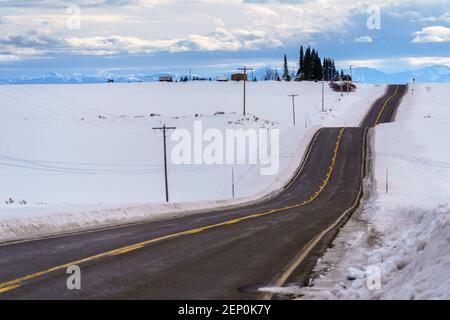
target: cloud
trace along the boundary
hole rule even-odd
[[[7,62],[20,60],[18,59],[20,58],[14,55],[5,55],[0,53],[0,62]]]
[[[153,7],[151,6],[186,2],[184,0],[74,0],[70,1],[64,0],[38,0],[40,1],[32,0],[0,0],[0,7],[5,8],[44,8],[48,9],[65,8],[69,5],[76,5],[84,8],[107,7]],[[224,0],[194,0],[198,3],[216,3],[225,2]],[[228,0],[237,3],[242,1],[240,0]]]
[[[450,28],[442,26],[429,26],[431,27],[426,27],[419,31],[412,34],[414,37],[412,41],[414,43],[433,43],[450,42]]]
[[[248,11],[248,12],[256,14],[260,16],[273,17],[277,17],[280,15],[271,9],[266,6],[263,6],[254,4],[250,4],[246,6],[246,8]]]
[[[441,22],[450,23],[450,13],[444,13],[443,15],[435,17],[428,17],[420,19],[420,21],[427,22]]]
[[[357,43],[372,43],[373,41],[373,39],[369,36],[361,36],[363,37],[358,37],[354,39],[354,42]]]
[[[381,70],[385,70],[398,71],[397,69],[407,69],[413,67],[418,67],[434,65],[444,65],[450,67],[450,57],[435,56],[413,57],[409,57],[393,57],[377,59],[359,59],[338,61],[336,65],[340,68],[346,68],[350,65],[357,67],[364,67],[373,68]]]
[[[26,48],[32,48],[37,49],[42,48],[54,47],[60,44],[61,42],[55,38],[51,36],[47,35],[38,35],[38,36],[31,34],[25,35],[8,35],[4,38],[0,38],[0,45],[5,47]]]
[[[207,35],[190,34],[186,38],[180,39],[158,40],[148,40],[135,37],[114,36],[102,37],[72,38],[68,38],[66,41],[72,51],[84,53],[92,52],[98,54],[116,54],[123,53],[136,54],[160,52],[162,51],[173,52],[200,51],[200,52],[213,51],[237,51],[243,49],[256,49],[262,46],[274,47],[283,45],[277,41],[268,39],[266,34],[262,32],[250,32],[243,30],[228,31],[219,27],[216,31]]]
[[[250,31],[237,29],[229,31],[218,26],[215,31],[206,35],[191,34],[183,38],[157,40],[145,39],[140,37],[115,35],[103,36],[77,37],[59,37],[44,33],[30,33],[23,35],[8,35],[4,38],[0,38],[0,48],[19,54],[28,56],[35,55],[57,54],[90,55],[96,56],[103,55],[132,54],[147,54],[159,52],[169,52],[173,53],[177,52],[196,51],[200,52],[219,51],[237,51],[243,49],[252,50],[264,47],[278,47],[284,45],[276,39],[270,39],[266,33],[259,31]]]
[[[8,22],[18,24],[26,25],[37,24],[41,24],[43,23],[57,25],[65,27],[68,18],[68,14],[35,14],[31,15],[8,15]],[[96,23],[100,24],[111,23],[117,23],[125,21],[129,21],[131,23],[136,22],[136,17],[132,16],[123,15],[115,14],[82,14],[81,18],[83,23]]]
[[[77,0],[69,2],[62,0],[42,0],[38,1],[32,0],[0,0],[0,7],[5,8],[64,8],[71,4],[86,7],[109,6],[121,6],[132,5],[137,4],[143,2],[153,2],[155,1],[147,0],[142,1],[138,0]]]
[[[377,35],[378,42],[366,47],[375,49],[372,53],[364,55],[370,57],[381,44],[395,39],[394,49],[409,41],[423,42],[430,37],[428,28],[412,34],[419,29],[404,22],[411,18],[435,17],[442,20],[449,15],[445,10],[429,9],[435,6],[426,0],[421,0],[416,4],[403,0],[235,0],[44,0],[0,0],[0,7],[6,9],[8,24],[1,25],[0,50],[7,50],[22,58],[34,55],[49,56],[71,54],[91,55],[142,54],[164,52],[200,52],[253,50],[272,52],[265,48],[281,48],[288,53],[301,44],[315,45],[323,52],[327,50],[338,56],[344,45],[358,47],[362,50],[363,46],[350,43],[371,43],[373,35],[366,27],[367,7],[373,4],[382,8],[382,14],[391,16],[383,20],[383,28]],[[70,30],[66,28],[67,17],[66,8],[70,2],[81,7],[81,30]],[[402,27],[391,38],[382,38],[392,26],[393,20]],[[351,57],[359,52],[350,50],[344,54]],[[445,39],[441,34],[432,39],[441,41]],[[30,30],[38,30],[34,35]]]
[[[415,66],[438,65],[445,65],[449,67],[450,67],[450,57],[410,57],[409,58],[405,58],[401,59],[403,60],[409,64]]]

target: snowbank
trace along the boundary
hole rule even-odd
[[[450,299],[450,204],[450,150],[447,139],[450,135],[450,84],[424,84],[415,86],[414,95],[410,94],[403,100],[395,123],[380,125],[372,133],[372,171],[366,182],[366,194],[361,210],[354,215],[335,240],[333,246],[319,262],[315,269],[317,277],[312,280],[311,287],[290,290],[300,297],[309,299]]]
[[[0,241],[15,238],[19,238],[153,219],[158,219],[205,210],[209,208],[235,205],[269,196],[279,191],[294,174],[311,138],[320,126],[335,126],[356,125],[366,113],[370,103],[383,93],[385,86],[361,85],[358,92],[342,97],[326,88],[326,112],[321,112],[321,85],[314,83],[287,83],[271,82],[249,83],[247,109],[251,114],[245,118],[240,115],[242,104],[242,83],[199,82],[195,83],[157,83],[133,84],[0,86],[0,94],[5,111],[0,121],[0,202]],[[193,121],[203,121],[204,128],[279,128],[281,137],[279,174],[275,176],[261,176],[259,166],[251,165],[234,166],[237,198],[231,200],[231,167],[215,165],[176,166],[169,163],[169,173],[171,204],[160,204],[164,197],[164,184],[162,160],[162,138],[160,133],[153,132],[152,128],[163,123],[192,131]],[[287,95],[293,93],[302,94],[297,101],[297,127],[292,126],[292,105]],[[14,199],[14,204],[6,204],[9,198]]]

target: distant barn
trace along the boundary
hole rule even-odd
[[[220,76],[216,78],[216,81],[221,82],[227,82],[228,80],[228,78],[224,76]]]
[[[173,82],[172,76],[160,76],[159,79],[160,82]]]
[[[231,80],[234,81],[247,81],[248,79],[248,78],[247,74],[241,73],[235,73],[231,75]]]

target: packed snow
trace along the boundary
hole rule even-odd
[[[294,173],[312,136],[320,126],[353,126],[358,124],[374,100],[383,94],[385,86],[359,85],[357,92],[342,96],[325,86],[325,112],[321,112],[321,83],[249,82],[247,93],[247,117],[242,116],[243,83],[189,82],[184,83],[91,84],[87,85],[0,85],[0,94],[2,115],[0,122],[0,240],[27,237],[97,226],[167,217],[219,206],[226,206],[256,200],[279,191]],[[259,165],[175,165],[169,162],[169,175],[170,203],[165,205],[162,132],[152,130],[164,124],[192,131],[194,121],[202,121],[204,128],[216,128],[223,131],[227,128],[257,128],[280,129],[280,168],[277,175],[262,176]],[[287,94],[299,94],[296,103],[297,126],[292,126],[292,101]],[[231,199],[231,173],[234,168],[236,197]],[[173,146],[168,133],[169,153]]]
[[[281,293],[305,299],[450,299],[450,148],[447,140],[450,135],[450,84],[410,84],[410,91],[401,104],[395,123],[379,125],[371,134],[371,172],[365,183],[365,195],[362,206],[353,216],[334,241],[333,246],[320,260],[316,267],[310,286],[302,288],[295,286],[283,289]]]

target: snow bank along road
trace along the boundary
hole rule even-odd
[[[305,159],[294,178],[279,195],[269,200],[231,210],[224,210],[167,220],[126,226],[52,238],[0,245],[0,299],[39,299],[44,298],[67,299],[100,299],[104,298],[125,299],[243,299],[273,298],[257,290],[261,287],[280,286],[289,281],[303,281],[337,229],[357,206],[362,193],[362,179],[364,173],[366,135],[368,128],[382,122],[390,121],[406,90],[406,86],[395,85],[389,86],[385,95],[375,102],[365,118],[360,128],[325,128],[318,131],[310,145]],[[72,265],[78,265],[81,269],[81,290],[68,290],[66,269]]]

